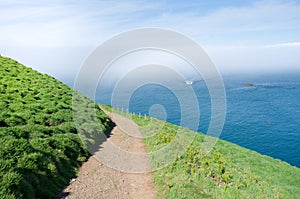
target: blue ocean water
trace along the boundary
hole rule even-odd
[[[300,167],[300,73],[293,74],[255,75],[235,75],[223,77],[226,92],[227,106],[226,118],[220,138],[266,155],[283,160],[295,166]],[[180,103],[174,93],[164,86],[156,84],[143,85],[132,94],[129,103],[129,111],[135,113],[148,114],[152,105],[159,104],[164,107],[167,116],[166,121],[180,125],[182,114],[180,108]],[[200,124],[197,130],[206,134],[209,126],[211,115],[211,101],[209,92],[203,80],[193,82],[192,87],[196,94],[200,111]],[[110,104],[111,95],[110,91],[105,94],[97,91],[96,101],[99,103]],[[191,114],[189,119],[197,118],[196,115]],[[256,85],[249,87],[244,84],[251,83]],[[189,100],[189,96],[186,96],[186,100]]]

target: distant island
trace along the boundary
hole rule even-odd
[[[246,83],[245,86],[247,87],[251,87],[256,86],[256,84],[250,83]]]

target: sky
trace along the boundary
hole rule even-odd
[[[72,82],[84,61],[93,50],[102,43],[113,36],[132,29],[147,27],[156,27],[170,29],[186,35],[198,43],[207,53],[222,74],[233,73],[259,73],[300,71],[300,1],[293,0],[241,1],[236,0],[222,1],[215,0],[207,1],[177,1],[172,0],[150,1],[121,0],[107,1],[100,0],[76,1],[69,0],[61,1],[57,0],[29,1],[12,0],[8,1],[0,0],[0,54],[16,59],[20,62],[39,71],[53,76],[66,83]]]

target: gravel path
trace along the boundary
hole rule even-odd
[[[141,198],[148,199],[156,198],[156,192],[153,186],[153,178],[151,172],[142,172],[145,171],[149,171],[149,161],[147,156],[145,156],[145,150],[141,136],[137,126],[134,122],[122,116],[110,113],[104,110],[104,111],[113,121],[116,125],[112,131],[110,137],[105,142],[100,145],[100,149],[84,163],[79,173],[77,178],[72,180],[69,186],[64,189],[60,198],[71,199],[81,199],[85,198],[90,199],[96,198],[98,199],[103,198],[108,199],[112,198],[129,199]]]

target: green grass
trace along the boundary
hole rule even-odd
[[[11,59],[0,56],[0,194],[0,198],[54,198],[76,173],[82,163],[90,156],[86,146],[90,149],[96,148],[102,140],[97,140],[97,135],[110,131],[111,122],[103,112],[99,110],[97,105],[86,97],[73,91],[67,86],[47,75],[39,73]],[[146,137],[144,140],[147,150],[151,152],[165,149],[169,146],[176,151],[187,139],[194,138],[192,142],[185,151],[177,151],[172,162],[168,166],[154,172],[154,181],[157,188],[159,197],[168,198],[300,198],[300,169],[286,163],[241,147],[225,141],[219,140],[211,152],[207,154],[200,149],[205,135],[201,133],[196,133],[184,128],[160,121],[153,118],[126,114],[126,116],[131,117],[140,127],[142,134]],[[162,165],[158,160],[165,157],[152,155],[151,165],[154,169]],[[112,112],[111,107],[103,106]],[[74,118],[74,112],[78,117]],[[76,102],[73,107],[72,102]]]
[[[79,134],[86,140],[85,144],[91,145],[96,144],[93,139],[96,135],[110,130],[111,122],[103,112],[99,110],[97,105],[89,99],[82,95],[73,91],[67,86],[50,76],[43,74],[24,66],[13,59],[2,57],[0,56],[0,163],[0,198],[54,198],[64,186],[68,184],[69,180],[75,176],[82,162],[86,160],[89,156],[89,152],[80,138]],[[73,118],[74,111],[80,116],[76,121],[80,128],[76,128]],[[88,115],[90,110],[95,110],[95,116]],[[77,102],[78,106],[72,107],[73,98]]]
[[[228,142],[219,139],[216,144],[209,154],[203,152],[201,148],[205,135],[201,133],[196,133],[184,128],[152,118],[129,114],[122,113],[107,106],[102,106],[110,111],[114,111],[133,119],[140,128],[142,134],[146,137],[144,140],[148,152],[156,151],[176,142],[176,136],[178,132],[182,132],[193,137],[193,141],[184,153],[179,152],[170,165],[154,172],[154,182],[157,188],[159,197],[168,198],[249,198],[299,198],[300,194],[300,169],[287,163],[258,153]],[[152,168],[157,168],[155,156],[151,161]]]

